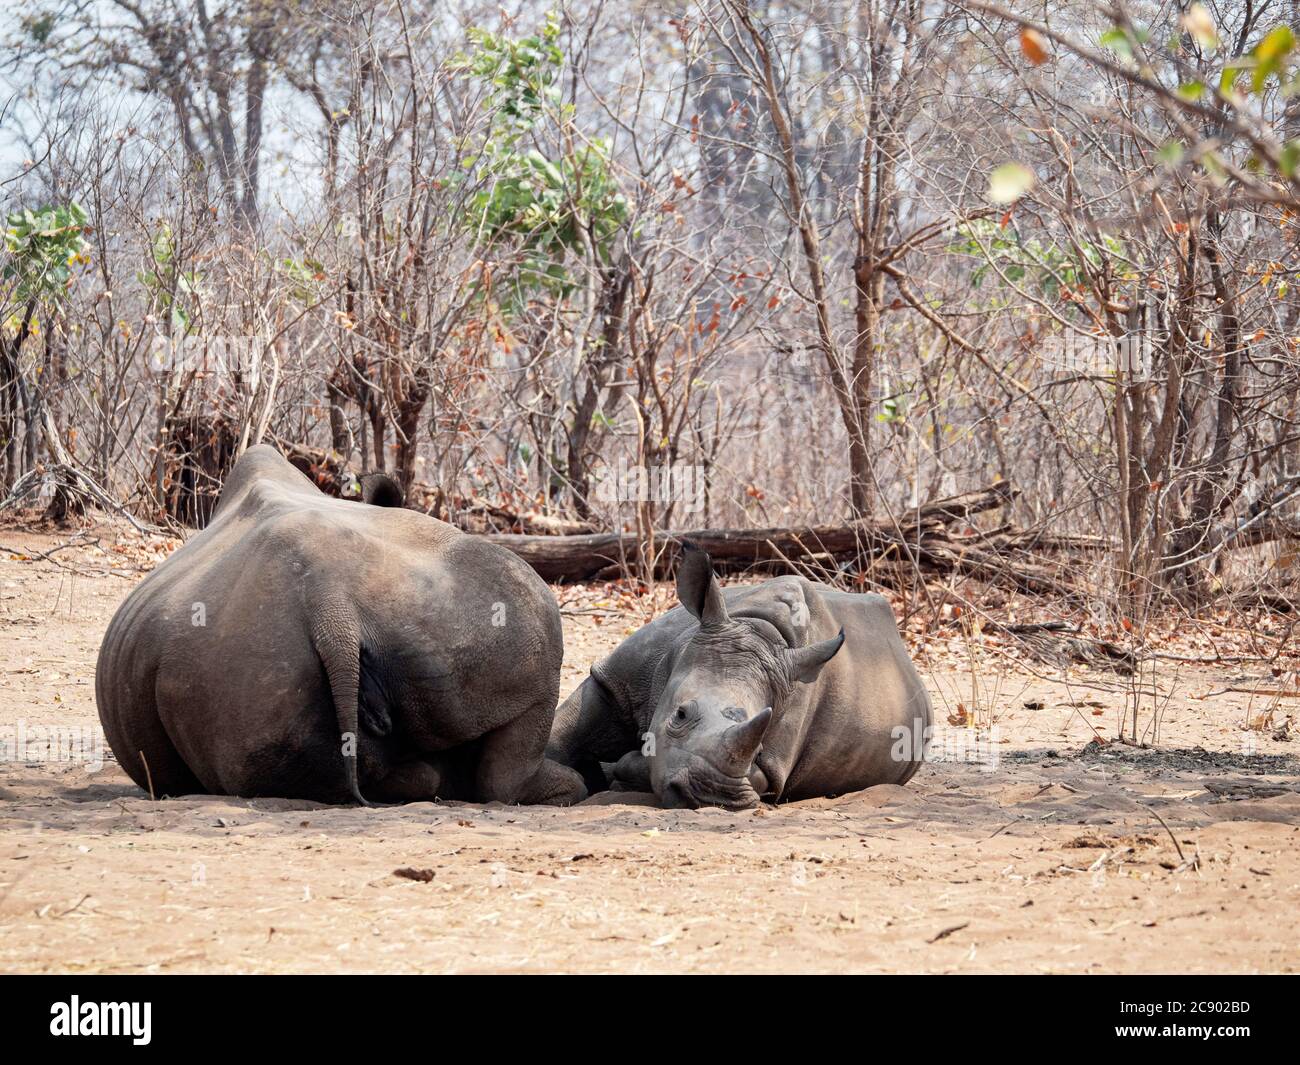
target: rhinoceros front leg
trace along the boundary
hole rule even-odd
[[[748,774],[751,785],[762,800],[769,802],[777,802],[783,792],[789,773],[789,767],[779,760],[769,755],[767,749],[760,749]]]
[[[587,790],[579,773],[544,756],[555,704],[549,699],[538,703],[510,723],[483,736],[477,776],[478,800],[508,803],[570,805],[586,798]]]
[[[560,706],[556,712],[546,753],[549,758],[574,769],[581,775],[588,792],[593,793],[609,787],[609,780],[603,768],[637,743],[634,726],[607,691],[593,666],[593,672]]]
[[[611,775],[611,789],[640,792],[653,792],[648,758],[637,749],[624,754],[612,768]]]

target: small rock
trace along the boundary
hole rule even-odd
[[[394,870],[392,875],[402,878],[425,883],[430,882],[435,878],[436,874],[433,869],[419,869],[407,867],[403,867]]]

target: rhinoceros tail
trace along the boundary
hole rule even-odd
[[[328,678],[339,732],[340,746],[344,762],[347,790],[357,803],[364,806],[371,805],[360,792],[358,764],[360,737],[359,695],[361,664],[361,643],[360,624],[348,610],[321,610],[313,641]]]

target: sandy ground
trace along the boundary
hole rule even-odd
[[[910,785],[744,813],[666,811],[606,795],[571,810],[435,803],[365,810],[302,802],[200,797],[155,803],[131,784],[99,740],[92,679],[99,638],[119,601],[166,548],[100,528],[45,560],[34,555],[65,543],[70,533],[0,531],[0,972],[653,971],[1296,971],[1300,964],[1300,741],[1273,737],[1296,699],[1259,695],[1278,686],[1264,665],[1166,664],[1150,679],[1162,724],[1154,750],[1093,739],[1116,736],[1132,685],[1110,673],[1058,672],[982,654],[973,672],[960,647],[926,642],[922,670],[940,715],[994,714],[998,731],[974,752],[992,765],[949,760],[929,763]],[[590,597],[566,612],[565,692],[637,621]],[[63,762],[43,745],[55,726],[83,746]],[[1262,732],[1244,728],[1273,708]]]

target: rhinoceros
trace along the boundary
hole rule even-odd
[[[566,804],[585,797],[580,775],[543,757],[558,694],[563,643],[558,605],[543,581],[514,554],[415,511],[327,497],[269,445],[250,448],[231,470],[211,523],[150,574],[124,601],[107,628],[96,668],[96,699],[105,734],[117,759],[135,782],[157,796],[199,792],[307,798],[329,803],[445,799]],[[366,497],[395,499],[383,486],[362,482]]]
[[[665,807],[722,806],[732,808],[842,794],[879,784],[908,782],[920,764],[931,719],[930,700],[901,640],[890,606],[882,596],[846,592],[796,576],[782,576],[749,586],[720,587],[706,552],[688,548],[678,569],[678,606],[636,632],[599,663],[557,711],[547,756],[580,771],[591,792],[613,785],[629,790],[652,791]]]

